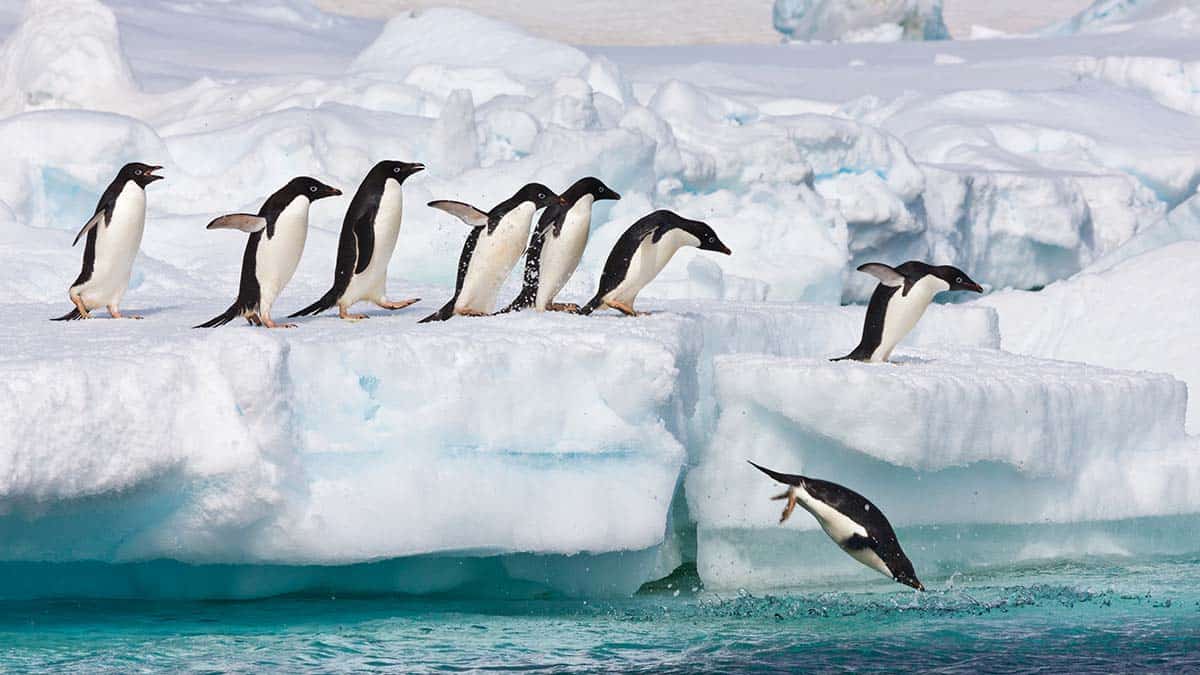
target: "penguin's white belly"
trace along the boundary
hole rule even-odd
[[[402,207],[401,188],[396,181],[390,179],[386,181],[374,223],[374,244],[370,262],[364,271],[353,276],[339,304],[346,307],[363,300],[384,301],[386,294],[387,269],[398,239],[402,217]]]
[[[144,189],[129,181],[115,201],[111,223],[97,224],[97,234],[93,269],[91,277],[79,287],[79,293],[88,308],[119,303],[128,286],[134,261],[138,252],[144,231],[146,202]]]
[[[949,289],[949,285],[938,277],[927,275],[914,284],[906,296],[902,288],[896,291],[889,300],[886,309],[880,344],[873,353],[870,360],[876,362],[886,361],[894,348],[916,325],[937,293]]]
[[[486,227],[482,229],[471,255],[463,285],[455,305],[455,310],[491,313],[494,309],[498,291],[524,251],[527,243],[532,217],[536,209],[531,202],[525,202],[513,209],[502,218],[492,233],[488,233]]]
[[[566,214],[559,237],[554,237],[552,231],[548,233],[541,252],[538,287],[535,305],[536,310],[545,310],[562,289],[579,264],[588,240],[593,199],[592,195],[585,195],[576,202]]]
[[[308,226],[309,199],[301,196],[294,199],[275,220],[274,236],[267,238],[265,230],[257,248],[255,273],[260,289],[260,310],[267,313],[276,298],[293,276],[304,248]]]
[[[673,229],[668,232],[656,243],[652,242],[652,235],[644,238],[632,257],[624,280],[612,291],[604,297],[605,301],[616,301],[631,307],[638,293],[656,277],[679,249],[685,246],[699,246],[701,242],[694,236],[681,229]]]
[[[801,494],[801,504],[812,514],[829,537],[848,554],[863,564],[891,578],[892,574],[882,559],[871,549],[850,549],[846,543],[855,535],[862,537],[868,536],[865,528],[844,514],[825,503],[810,496],[800,488]]]

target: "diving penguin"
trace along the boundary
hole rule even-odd
[[[456,216],[472,228],[464,244],[460,257],[454,296],[438,311],[423,319],[420,323],[446,320],[455,315],[486,316],[493,312],[498,291],[526,248],[533,216],[536,211],[557,201],[558,197],[545,186],[537,183],[530,183],[486,213],[470,205],[456,201],[442,200],[430,202],[428,205]]]
[[[587,242],[590,230],[592,206],[597,200],[619,200],[621,196],[595,177],[587,177],[577,181],[542,213],[527,250],[524,277],[524,285],[519,295],[503,312],[515,311],[530,307],[538,311],[577,311],[579,306],[554,302],[555,298],[578,266]]]
[[[223,314],[195,327],[208,328],[224,325],[240,315],[249,323],[270,328],[294,327],[294,324],[276,324],[270,316],[273,303],[286,284],[291,280],[300,259],[307,236],[309,207],[313,201],[342,194],[339,190],[310,177],[296,177],[269,197],[257,214],[232,214],[220,217],[210,222],[206,229],[237,229],[250,234],[244,253],[238,297]]]
[[[632,308],[637,294],[655,278],[680,248],[690,246],[731,255],[731,251],[706,223],[687,219],[667,210],[658,210],[640,219],[627,229],[617,241],[605,264],[597,293],[590,302],[578,311],[582,314],[589,314],[604,305],[630,316],[640,315]]]
[[[406,178],[425,169],[423,164],[381,160],[365,177],[354,196],[345,215],[340,235],[333,284],[329,291],[314,303],[292,314],[290,318],[319,314],[337,304],[340,319],[357,320],[368,318],[365,314],[348,314],[349,307],[360,301],[369,301],[384,309],[397,310],[415,303],[418,298],[393,302],[386,299],[387,267],[395,249],[402,218],[402,185]]]
[[[787,501],[779,522],[786,522],[797,503],[811,513],[828,536],[849,555],[862,564],[898,582],[922,591],[924,587],[917,578],[911,562],[902,550],[890,522],[876,506],[860,494],[835,483],[796,475],[780,473],[749,462],[753,466],[775,480],[788,486],[787,491],[771,499]]]
[[[873,275],[880,280],[869,302],[860,343],[850,354],[832,360],[851,360],[875,362],[886,362],[895,346],[912,330],[936,295],[945,291],[969,291],[980,293],[984,290],[957,267],[949,266],[932,266],[920,261],[908,261],[895,268],[882,263],[869,263],[859,266],[857,270]]]
[[[69,289],[69,298],[76,308],[53,321],[91,319],[90,310],[106,306],[111,317],[140,319],[140,316],[123,316],[118,308],[130,281],[133,264],[143,236],[146,206],[145,188],[151,183],[164,177],[153,173],[163,167],[134,162],[123,166],[101,196],[93,215],[75,237],[72,247],[86,234],[81,272]]]

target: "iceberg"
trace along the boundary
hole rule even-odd
[[[773,8],[773,22],[776,30],[789,40],[807,40],[862,42],[889,42],[899,40],[945,40],[951,37],[942,17],[942,0],[775,0]]]

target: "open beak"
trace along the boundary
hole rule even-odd
[[[152,182],[156,180],[162,180],[165,176],[155,175],[154,172],[162,169],[162,166],[150,166],[146,174],[146,178]]]
[[[411,175],[426,169],[426,166],[422,163],[413,163],[409,165],[409,175]]]

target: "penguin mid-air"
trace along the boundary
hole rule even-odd
[[[604,305],[630,316],[640,315],[632,308],[637,294],[655,278],[680,248],[690,246],[731,255],[731,251],[719,238],[710,226],[703,222],[686,219],[668,210],[658,210],[640,219],[627,229],[617,241],[605,264],[597,293],[590,302],[579,310],[581,314],[589,314]]]
[[[787,501],[779,522],[784,523],[798,504],[813,515],[827,535],[843,550],[860,563],[896,581],[922,591],[926,590],[916,576],[911,562],[902,550],[890,522],[874,504],[861,495],[838,484],[797,475],[779,473],[751,462],[750,464],[778,482],[789,486],[785,492],[771,499]]]
[[[523,287],[519,295],[503,312],[516,311],[530,307],[538,311],[574,311],[579,308],[575,305],[555,303],[554,299],[578,266],[587,242],[590,230],[592,206],[596,200],[620,200],[621,196],[595,177],[586,177],[577,181],[544,211],[532,236],[526,255]]]
[[[270,328],[295,326],[291,324],[276,324],[270,316],[273,303],[286,284],[291,280],[300,259],[307,235],[309,208],[313,201],[342,194],[339,190],[310,177],[296,177],[267,199],[257,214],[232,214],[220,217],[210,222],[206,229],[235,229],[250,233],[243,259],[238,297],[225,312],[195,328],[209,328],[224,325],[238,316],[244,317],[249,323]]]
[[[456,216],[472,228],[464,244],[460,257],[454,296],[438,311],[423,319],[420,323],[446,320],[455,315],[486,316],[493,312],[498,291],[526,248],[533,216],[536,211],[558,201],[558,197],[546,186],[536,183],[526,185],[510,198],[498,204],[486,213],[470,205],[456,201],[442,200],[430,202],[429,206]]]
[[[402,185],[406,178],[425,169],[423,164],[394,161],[382,161],[375,165],[362,182],[354,196],[345,215],[340,235],[333,284],[329,291],[314,303],[293,314],[290,318],[319,314],[337,304],[340,319],[359,320],[367,318],[366,314],[348,314],[349,307],[360,301],[369,301],[384,309],[396,310],[408,307],[420,299],[411,299],[393,302],[386,299],[387,267],[395,249],[402,218]]]
[[[981,293],[983,288],[954,266],[932,266],[919,261],[908,261],[895,268],[881,263],[869,263],[859,266],[857,270],[873,275],[880,280],[870,299],[860,343],[850,354],[832,360],[851,360],[875,362],[886,362],[897,344],[912,330],[936,295],[945,291],[969,291]]]
[[[119,304],[129,284],[133,264],[143,236],[146,206],[145,188],[151,183],[164,177],[152,173],[163,167],[138,163],[129,163],[124,166],[102,194],[93,215],[77,234],[72,245],[76,245],[81,237],[86,236],[81,272],[69,289],[69,298],[75,307],[71,312],[52,320],[59,321],[91,318],[90,310],[100,307],[106,307],[111,317],[141,319],[139,316],[121,316]]]

